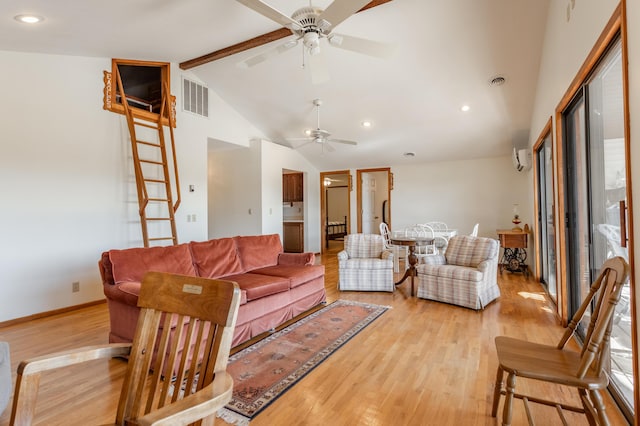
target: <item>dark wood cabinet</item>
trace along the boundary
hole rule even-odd
[[[304,224],[300,222],[284,222],[283,225],[283,248],[285,252],[300,253],[304,252]]]
[[[292,173],[290,174],[283,174],[283,202],[303,202],[303,173]]]

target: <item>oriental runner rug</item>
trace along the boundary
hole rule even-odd
[[[248,425],[249,421],[342,346],[388,309],[388,307],[351,301],[339,300],[229,357],[228,370],[234,381],[233,399],[222,409],[218,411],[218,416],[227,422],[238,425]]]

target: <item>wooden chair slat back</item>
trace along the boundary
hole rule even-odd
[[[600,371],[604,364],[603,362],[606,356],[615,308],[620,298],[622,289],[627,281],[629,274],[629,266],[623,258],[618,256],[607,260],[603,265],[598,276],[591,285],[589,293],[573,317],[557,347],[562,349],[574,333],[586,313],[593,307],[583,343],[581,353],[581,361],[576,373],[578,378],[583,378],[589,369]]]
[[[128,366],[124,381],[116,420],[116,424],[134,423],[138,417],[183,398],[210,384],[218,371],[224,371],[227,365],[240,299],[240,290],[235,282],[153,272],[149,272],[143,278],[138,305],[141,309]]]

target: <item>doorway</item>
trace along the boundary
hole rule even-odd
[[[350,172],[346,170],[341,171],[323,172],[320,173],[321,189],[321,212],[322,222],[321,237],[322,251],[342,249],[344,242],[344,236],[350,232],[350,195],[352,188],[352,181]]]
[[[358,232],[368,234],[378,234],[380,225],[384,221],[391,229],[391,201],[390,192],[392,188],[390,168],[377,168],[375,169],[365,169],[357,170],[357,180]]]

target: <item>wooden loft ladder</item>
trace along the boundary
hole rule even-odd
[[[173,129],[175,125],[169,93],[168,84],[164,86],[160,112],[156,118],[150,118],[146,115],[136,114],[128,104],[119,70],[116,74],[117,84],[128,125],[130,135],[143,239],[145,247],[149,247],[151,242],[159,245],[163,242],[169,242],[174,245],[178,244],[175,215],[180,203],[180,196],[178,172],[176,158],[174,134]],[[165,132],[165,125],[167,125],[173,166],[171,175],[168,159]],[[172,176],[175,183],[176,202],[173,201]],[[143,135],[144,139],[139,138],[138,134]]]

